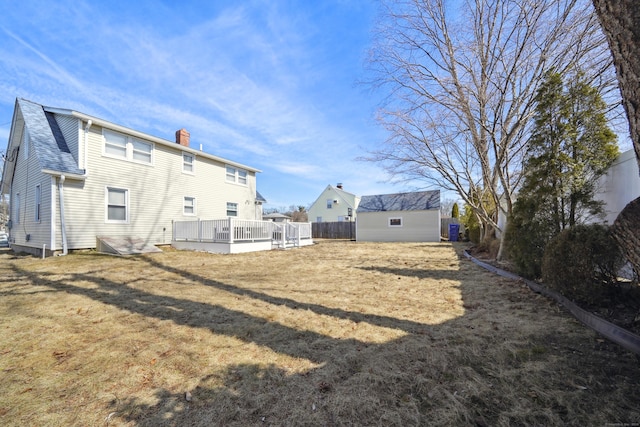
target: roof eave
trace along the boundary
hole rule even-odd
[[[96,117],[72,110],[48,107],[43,107],[45,111],[57,114],[71,116],[79,119],[85,122],[91,120],[93,124],[130,135],[169,147],[178,149],[222,163],[238,167],[256,173],[261,173],[262,170],[237,162],[197,150],[190,147],[181,146],[174,142],[119,125]]]

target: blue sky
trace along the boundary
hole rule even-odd
[[[398,192],[413,189],[389,184],[385,172],[375,164],[355,160],[383,142],[386,133],[373,120],[380,96],[357,82],[366,78],[364,66],[378,7],[374,0],[155,1],[31,1],[11,2],[0,0],[3,5],[0,15],[0,146],[5,149],[16,96],[49,106],[73,109],[172,141],[176,130],[185,127],[191,134],[191,146],[207,152],[261,169],[257,188],[268,200],[267,209],[311,204],[328,184],[344,183],[344,189],[358,195]]]

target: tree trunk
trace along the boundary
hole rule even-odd
[[[630,132],[637,159],[640,166],[640,38],[640,9],[637,0],[592,0],[605,34],[608,40],[613,57],[624,105],[629,121]]]
[[[610,47],[612,53],[625,110],[628,116],[630,132],[637,160],[640,167],[640,9],[637,0],[592,0]],[[613,228],[614,237],[637,273],[640,272],[640,240],[637,233],[640,228],[640,200],[636,199],[625,207],[614,223]]]
[[[626,206],[616,219],[612,227],[612,234],[617,243],[633,267],[637,275],[640,276],[640,233],[638,233],[638,224],[640,224],[640,198],[637,198]]]

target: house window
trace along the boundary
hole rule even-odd
[[[322,218],[323,217],[319,216],[316,218],[316,222],[318,223],[321,223],[322,222]]]
[[[117,158],[144,164],[152,164],[153,159],[153,144],[141,141],[116,132],[104,130],[104,155]]]
[[[35,213],[34,218],[36,222],[40,222],[41,214],[41,187],[40,185],[36,185],[35,190]]]
[[[237,203],[233,203],[227,202],[227,216],[231,216],[235,217],[238,216],[238,205]]]
[[[107,222],[122,223],[128,223],[128,190],[126,189],[107,187],[107,195],[106,199],[107,211]]]
[[[327,202],[327,209],[332,209],[333,201],[332,199],[327,199],[326,204]]]
[[[151,164],[152,159],[152,145],[138,140],[132,140],[132,157],[134,161]]]
[[[247,171],[239,169],[238,171],[237,169],[238,182],[239,184],[246,185],[247,183]]]
[[[243,185],[247,185],[247,170],[240,169],[230,166],[226,166],[226,181],[228,182],[237,183]]]
[[[190,154],[186,153],[183,153],[183,172],[194,174],[194,156]]]
[[[390,217],[389,220],[388,226],[391,227],[402,227],[402,217]]]
[[[183,208],[183,214],[186,215],[195,215],[196,213],[196,201],[195,197],[190,197],[186,196],[184,197]]]
[[[20,222],[20,193],[15,194],[15,201],[14,199],[15,205],[15,213],[14,211],[15,216],[13,219],[13,223],[15,224],[19,224]]]
[[[105,154],[112,156],[121,158],[126,159],[127,155],[127,138],[123,135],[105,131],[104,133],[105,143],[104,150]]]

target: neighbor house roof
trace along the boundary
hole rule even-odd
[[[276,212],[274,213],[272,213],[263,215],[263,219],[282,219],[282,218],[286,219],[290,219],[292,217]]]
[[[440,190],[414,192],[390,194],[363,196],[357,209],[357,213],[366,212],[401,211],[431,210],[440,208]]]

